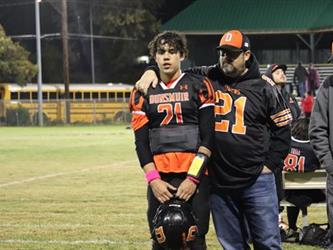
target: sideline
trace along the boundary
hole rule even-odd
[[[130,160],[132,161],[125,161],[109,164],[105,166],[103,166],[88,168],[83,169],[69,172],[62,172],[58,173],[39,176],[29,178],[18,181],[14,181],[1,184],[0,183],[0,188],[27,183],[32,182],[39,180],[43,180],[45,179],[52,178],[60,176],[70,175],[79,173],[90,172],[97,170],[109,168],[121,165],[131,164],[132,163],[133,164],[137,161],[133,160]]]
[[[127,240],[122,241],[102,240],[104,239],[94,240],[77,240],[73,241],[61,240],[25,240],[10,239],[6,240],[0,240],[0,244],[48,244],[69,245],[89,244],[98,245],[104,245],[111,244],[113,245],[118,244],[116,245],[131,244],[137,245],[139,244],[141,245],[150,243],[150,241],[125,241]]]

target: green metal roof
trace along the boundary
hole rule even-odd
[[[290,33],[307,33],[314,32],[333,31],[333,0],[197,0],[162,26],[162,30],[177,30],[187,34],[220,34],[227,30],[235,28],[239,29],[248,34]]]

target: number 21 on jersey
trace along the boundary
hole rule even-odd
[[[215,116],[222,115],[226,115],[231,112],[232,112],[234,106],[235,110],[235,122],[231,127],[231,132],[235,134],[246,134],[246,127],[244,124],[244,114],[245,106],[247,98],[244,96],[239,97],[235,100],[234,101],[229,93],[224,93],[220,91],[218,91],[214,94],[216,94],[216,100],[218,104],[220,100],[223,100],[223,105],[216,104],[215,107]],[[229,132],[229,125],[230,121],[225,119],[221,119],[221,121],[215,121],[215,131],[222,132]]]
[[[165,112],[165,116],[160,125],[161,126],[169,124],[173,117],[174,117],[175,115],[177,124],[182,124],[183,122],[182,112],[181,103],[177,102],[177,104],[176,102],[173,109],[173,105],[171,103],[159,104],[157,108],[157,110],[160,114],[161,113]]]

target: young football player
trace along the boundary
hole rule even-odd
[[[212,141],[214,136],[214,92],[210,82],[207,78],[187,73],[181,73],[181,63],[187,55],[186,38],[175,32],[164,32],[157,35],[149,44],[150,55],[155,59],[160,73],[160,81],[156,88],[149,88],[146,97],[134,88],[130,100],[130,107],[132,114],[132,125],[135,135],[135,141],[137,154],[148,184],[148,221],[151,232],[153,228],[153,218],[159,205],[175,197],[191,202],[194,213],[198,220],[198,233],[196,239],[189,244],[190,249],[206,249],[205,236],[208,230],[209,220],[209,182],[205,173],[207,161],[211,154]],[[162,249],[160,245],[166,240],[162,235],[153,241],[153,249]]]

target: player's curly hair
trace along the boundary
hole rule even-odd
[[[179,52],[181,56],[187,57],[188,54],[187,43],[185,36],[177,32],[171,31],[166,31],[156,35],[149,43],[148,46],[150,56],[154,58],[158,49],[161,45],[167,44],[172,47],[177,51],[175,52]]]
[[[300,118],[293,124],[292,131],[292,135],[295,139],[304,140],[309,140],[308,132],[309,126],[309,119],[307,118]]]

